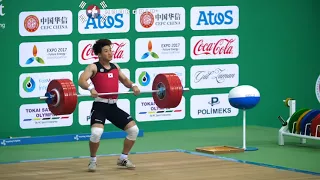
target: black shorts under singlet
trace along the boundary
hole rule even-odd
[[[121,129],[124,130],[125,126],[131,121],[134,119],[129,115],[129,114],[118,107],[117,104],[110,104],[102,102],[93,102],[92,108],[91,111],[91,126],[96,123],[104,125],[106,120],[109,120],[112,124]]]

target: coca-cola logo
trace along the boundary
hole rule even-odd
[[[196,55],[228,55],[233,54],[234,45],[233,44],[236,40],[237,39],[229,38],[231,39],[223,38],[221,39],[220,39],[216,42],[210,42],[208,43],[206,42],[202,39],[195,43],[194,49],[193,50],[193,54]]]
[[[203,80],[213,79],[218,83],[222,83],[226,81],[228,79],[232,79],[236,76],[235,75],[234,73],[224,73],[225,69],[217,68],[215,70],[211,71],[197,71],[194,75],[194,82],[197,83],[198,83]]]
[[[123,42],[119,43],[113,43],[112,45],[113,59],[123,59],[124,57],[124,46],[127,44]],[[92,50],[93,44],[89,43],[90,44],[85,45],[84,49],[82,50],[81,55],[82,60],[85,60],[98,59],[98,56],[95,55],[93,49]]]

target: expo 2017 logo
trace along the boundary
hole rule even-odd
[[[319,74],[317,81],[316,80],[315,90],[316,96],[320,104],[320,76]]]

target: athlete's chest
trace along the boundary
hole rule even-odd
[[[97,70],[95,77],[102,80],[118,80],[119,73],[117,69],[113,69],[109,70],[104,68],[101,68]]]

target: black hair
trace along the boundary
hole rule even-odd
[[[112,42],[108,39],[100,39],[96,41],[92,48],[94,52],[95,55],[99,55],[97,54],[101,53],[103,47],[106,46],[111,46]]]

